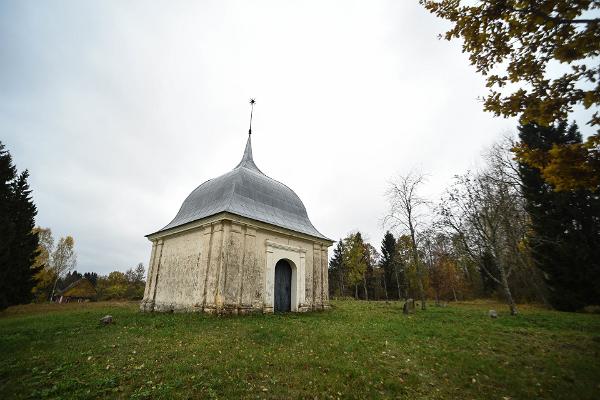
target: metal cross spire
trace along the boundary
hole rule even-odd
[[[250,124],[249,130],[249,134],[250,136],[252,132],[251,129],[252,120],[253,110],[255,102],[256,102],[254,98],[251,98],[249,102],[249,103],[251,106]]]

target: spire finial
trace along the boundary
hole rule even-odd
[[[249,134],[250,136],[252,132],[251,129],[252,122],[253,110],[255,102],[256,102],[254,98],[251,98],[249,102],[249,103],[251,106],[250,124],[249,129]]]

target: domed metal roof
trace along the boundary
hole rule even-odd
[[[267,176],[259,170],[253,161],[251,143],[251,138],[249,135],[243,157],[239,164],[230,172],[205,182],[196,188],[185,200],[175,218],[157,233],[195,221],[222,212],[227,212],[288,229],[326,240],[330,240],[315,229],[308,217],[306,209],[299,197],[287,186]]]

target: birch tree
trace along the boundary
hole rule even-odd
[[[424,174],[413,171],[403,176],[399,176],[396,180],[391,182],[387,191],[387,195],[389,203],[389,212],[383,223],[389,224],[394,228],[400,230],[409,235],[411,242],[411,257],[416,269],[418,286],[422,309],[426,310],[426,303],[424,286],[423,281],[424,278],[423,269],[418,251],[417,240],[419,233],[424,226],[426,218],[426,213],[429,204],[427,200],[418,193],[425,181]]]
[[[50,300],[52,300],[56,290],[56,286],[59,279],[75,268],[76,264],[76,254],[74,250],[74,240],[72,236],[65,236],[67,237],[60,238],[54,251],[51,258],[51,267],[56,276],[51,295]]]
[[[457,235],[467,254],[475,260],[480,261],[486,252],[491,255],[499,273],[494,275],[484,263],[480,263],[482,270],[495,282],[501,286],[510,309],[511,315],[517,315],[517,309],[508,282],[515,264],[507,262],[510,260],[509,252],[513,250],[515,244],[507,233],[517,211],[516,197],[508,185],[502,184],[488,173],[483,173],[476,175],[469,173],[456,178],[456,183],[448,192],[440,208],[442,223]]]

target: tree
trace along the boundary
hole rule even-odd
[[[519,166],[526,202],[525,206],[531,220],[531,227],[527,243],[535,264],[544,272],[544,276],[550,289],[550,303],[556,308],[570,311],[579,309],[589,304],[598,304],[600,300],[600,200],[598,195],[588,190],[581,189],[577,190],[559,191],[544,179],[544,170],[523,162]],[[536,151],[544,152],[565,145],[581,143],[581,136],[575,123],[568,128],[566,123],[561,123],[554,126],[545,127],[534,124],[519,126],[520,145]]]
[[[143,265],[143,263],[138,263],[135,268],[130,269],[125,272],[126,281],[132,284],[138,284],[144,282],[145,273],[145,269]]]
[[[452,299],[458,301],[457,292],[462,286],[463,277],[459,271],[458,264],[456,257],[453,253],[453,243],[451,237],[443,232],[437,231],[432,227],[424,232],[423,247],[425,258],[428,266],[429,280],[429,286],[433,293],[436,305],[440,305],[440,299]]]
[[[59,279],[74,269],[76,265],[76,254],[74,250],[74,240],[72,236],[67,236],[60,239],[52,255],[52,268],[56,276],[50,299],[51,301],[53,299],[57,284]]]
[[[547,289],[539,270],[535,266],[527,247],[528,235],[531,225],[531,221],[526,210],[526,203],[523,193],[523,184],[519,166],[512,151],[516,147],[513,137],[507,136],[491,146],[485,153],[485,158],[488,170],[486,174],[493,180],[498,187],[502,187],[513,199],[513,204],[509,209],[512,213],[510,219],[506,219],[503,231],[506,236],[506,243],[505,248],[507,261],[514,266],[512,277],[509,281],[513,295],[517,298],[526,301],[539,301],[547,305]]]
[[[0,310],[12,305],[29,302],[32,298],[32,290],[36,283],[35,276],[41,269],[34,264],[37,257],[38,236],[34,229],[34,221],[37,211],[31,197],[31,192],[27,180],[29,175],[27,169],[18,175],[10,154],[0,141]]]
[[[510,289],[508,280],[515,264],[509,262],[513,247],[517,245],[512,234],[507,232],[511,225],[518,222],[515,217],[518,213],[517,207],[519,203],[509,185],[504,184],[489,173],[482,173],[478,175],[468,174],[456,178],[456,183],[449,191],[440,208],[441,222],[459,237],[467,253],[476,261],[482,260],[486,252],[491,256],[498,271],[498,275],[494,275],[484,264],[480,264],[484,272],[495,282],[502,287],[512,315],[517,315],[517,308]]]
[[[546,126],[556,121],[565,120],[575,105],[579,104],[587,109],[600,105],[600,68],[596,59],[600,54],[600,18],[587,18],[583,15],[600,7],[600,2],[593,0],[572,1],[568,0],[545,1],[539,0],[515,0],[483,1],[470,5],[462,5],[458,0],[419,0],[426,9],[439,17],[452,22],[453,27],[444,34],[446,41],[461,37],[463,52],[469,53],[469,60],[486,79],[490,92],[484,101],[484,109],[503,116],[520,116],[522,123],[534,122]],[[548,77],[548,68],[552,61],[570,66],[569,71],[554,79]],[[518,86],[517,90],[507,95],[501,93],[508,83]],[[600,116],[596,110],[589,124],[600,125]],[[500,67],[506,66],[506,72],[489,74]]]
[[[522,124],[534,123],[544,126],[566,120],[576,105],[597,110],[600,103],[600,18],[591,18],[593,11],[600,8],[600,2],[596,0],[584,0],[580,1],[560,0],[552,1],[526,0],[481,1],[471,5],[464,5],[456,0],[419,0],[428,11],[454,24],[444,35],[446,41],[461,37],[463,52],[469,53],[470,63],[475,66],[477,71],[486,77],[489,91],[483,102],[485,110],[501,116],[519,116]],[[542,164],[529,164],[542,170],[544,178],[559,190],[581,189],[599,190],[600,182],[600,131],[581,144],[568,144],[555,147],[543,157],[544,163],[552,167],[545,169]],[[588,124],[595,126],[600,125],[600,114],[595,110]],[[525,149],[519,155],[524,163],[532,162]],[[562,75],[553,73],[548,68],[553,64],[563,70]],[[516,89],[511,92],[508,88],[508,84]]]
[[[376,299],[378,295],[378,289],[379,283],[377,280],[379,275],[376,271],[377,266],[379,261],[380,255],[374,247],[370,243],[364,242],[364,255],[365,259],[366,267],[363,277],[365,297],[367,301],[369,298],[369,293],[371,293],[371,299]]]
[[[329,289],[331,296],[335,296],[336,290],[339,296],[344,296],[345,292],[345,281],[344,283],[345,270],[343,261],[344,259],[344,252],[343,241],[341,238],[337,243],[334,249],[332,257],[329,263],[329,277],[328,281],[330,286]]]
[[[360,283],[364,283],[365,294],[366,292],[365,274],[367,269],[367,264],[364,244],[361,233],[359,232],[350,235],[344,239],[344,259],[343,263],[347,271],[347,281],[349,286],[354,286],[355,290],[355,298],[359,299],[358,290],[358,286]]]
[[[128,270],[125,273],[125,278],[127,283],[127,287],[125,296],[130,299],[142,299],[145,285],[144,279],[145,275],[145,271],[143,263],[138,263],[136,267]]]
[[[63,290],[73,283],[83,278],[83,275],[75,270],[74,271],[66,273],[66,274],[63,278],[59,280],[59,287]]]
[[[92,286],[96,287],[98,279],[98,274],[94,272],[87,272],[83,274],[83,277],[87,279],[92,285]]]
[[[570,140],[563,140],[555,142],[548,146],[538,147],[523,141],[516,145],[513,150],[521,163],[539,171],[540,176],[553,187],[554,192],[580,190],[597,192],[600,188],[600,136],[590,136],[586,142],[582,142],[581,137]],[[564,121],[556,126],[567,126]],[[531,126],[538,126],[532,122]],[[554,128],[550,125],[549,130]]]
[[[42,266],[49,267],[50,262],[50,258],[54,248],[54,239],[50,228],[35,227],[32,231],[38,235],[38,253],[34,263],[38,266]]]
[[[422,309],[426,310],[426,303],[424,285],[424,276],[418,250],[417,242],[417,238],[420,229],[424,222],[425,217],[423,213],[424,209],[428,207],[428,202],[424,198],[420,196],[418,192],[425,180],[424,175],[420,173],[411,172],[406,175],[400,176],[395,182],[391,182],[387,192],[390,207],[389,212],[385,219],[392,227],[399,228],[408,233],[411,241],[411,250],[412,260],[416,269],[417,275],[417,279]]]
[[[146,272],[143,263],[139,262],[135,268],[134,273],[134,281],[139,284],[145,284],[145,279]]]
[[[54,239],[50,228],[35,227],[33,231],[37,233],[39,242],[38,249],[38,254],[34,262],[34,266],[40,270],[35,276],[36,284],[32,291],[33,295],[36,301],[43,301],[47,300],[51,292],[53,284],[55,281],[56,277],[50,265],[51,261],[50,260],[54,247]]]
[[[396,286],[398,299],[402,299],[401,287],[397,262],[396,251],[396,241],[393,235],[390,231],[386,231],[381,244],[381,252],[380,265],[384,272],[383,277],[383,281],[386,299],[388,298],[388,290],[391,293],[392,284]]]
[[[417,297],[413,292],[413,288],[418,287],[416,272],[412,258],[412,244],[410,236],[403,234],[397,237],[394,257],[395,263],[395,276],[397,280],[397,284],[403,289],[404,297],[405,299]]]
[[[124,298],[126,294],[127,290],[127,280],[125,274],[119,271],[113,271],[108,275],[107,280],[108,286],[107,290],[109,297],[116,298]]]

